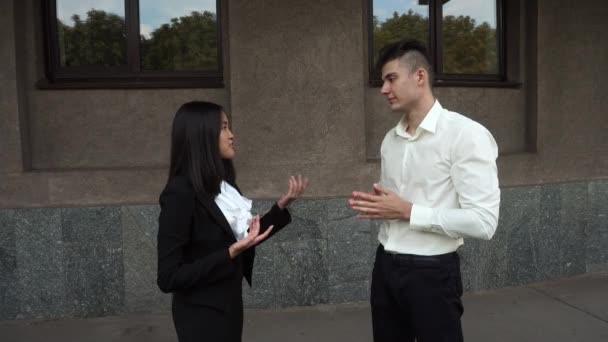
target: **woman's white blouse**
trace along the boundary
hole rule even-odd
[[[251,209],[252,207],[252,202],[251,200],[240,195],[240,193],[232,186],[223,180],[220,186],[221,193],[215,198],[215,202],[222,212],[229,224],[237,240],[241,240],[247,237],[248,233],[248,229],[252,219]]]

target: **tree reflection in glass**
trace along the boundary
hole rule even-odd
[[[216,1],[204,1],[178,0],[169,2],[156,0],[140,0],[140,25],[141,55],[142,69],[147,70],[179,71],[196,70],[218,70],[218,22],[216,12]]]
[[[57,19],[60,61],[61,65],[70,67],[81,66],[122,66],[127,64],[126,29],[124,10],[124,0],[110,0],[100,3],[94,0],[57,0]]]
[[[484,0],[450,0],[443,5],[443,72],[453,74],[498,74],[498,45],[496,33],[496,2]]]

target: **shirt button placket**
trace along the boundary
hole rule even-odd
[[[403,195],[405,188],[406,180],[408,179],[407,168],[407,162],[409,155],[409,151],[411,142],[410,139],[406,139],[404,145],[402,161],[402,169],[401,173],[402,177],[401,181],[399,185],[399,191],[400,195]]]

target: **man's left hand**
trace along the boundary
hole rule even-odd
[[[374,193],[353,192],[349,202],[352,209],[361,213],[356,218],[373,219],[400,219],[409,221],[411,215],[412,203],[403,200],[394,192],[383,188],[378,184],[374,184]]]

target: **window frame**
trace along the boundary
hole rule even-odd
[[[163,71],[141,70],[139,32],[140,28],[139,7],[139,0],[123,0],[125,5],[126,41],[127,49],[126,66],[101,67],[95,66],[66,67],[60,66],[59,43],[57,20],[57,0],[45,0],[42,7],[45,57],[45,78],[38,82],[38,88],[63,89],[87,89],[160,88],[224,88],[223,65],[223,26],[221,0],[216,0],[217,32],[217,69],[200,71]]]
[[[452,74],[443,72],[443,37],[442,33],[443,25],[443,2],[436,0],[426,0],[429,7],[429,26],[428,49],[430,61],[434,71],[433,86],[464,87],[487,87],[516,88],[522,84],[512,79],[512,73],[508,68],[512,67],[514,62],[507,50],[507,44],[510,49],[515,47],[510,45],[506,23],[509,17],[506,6],[507,0],[496,0],[497,24],[498,74]],[[367,21],[368,49],[368,68],[369,86],[378,87],[382,86],[381,77],[376,69],[373,57],[374,40],[373,31],[374,0],[367,0],[368,6]]]

